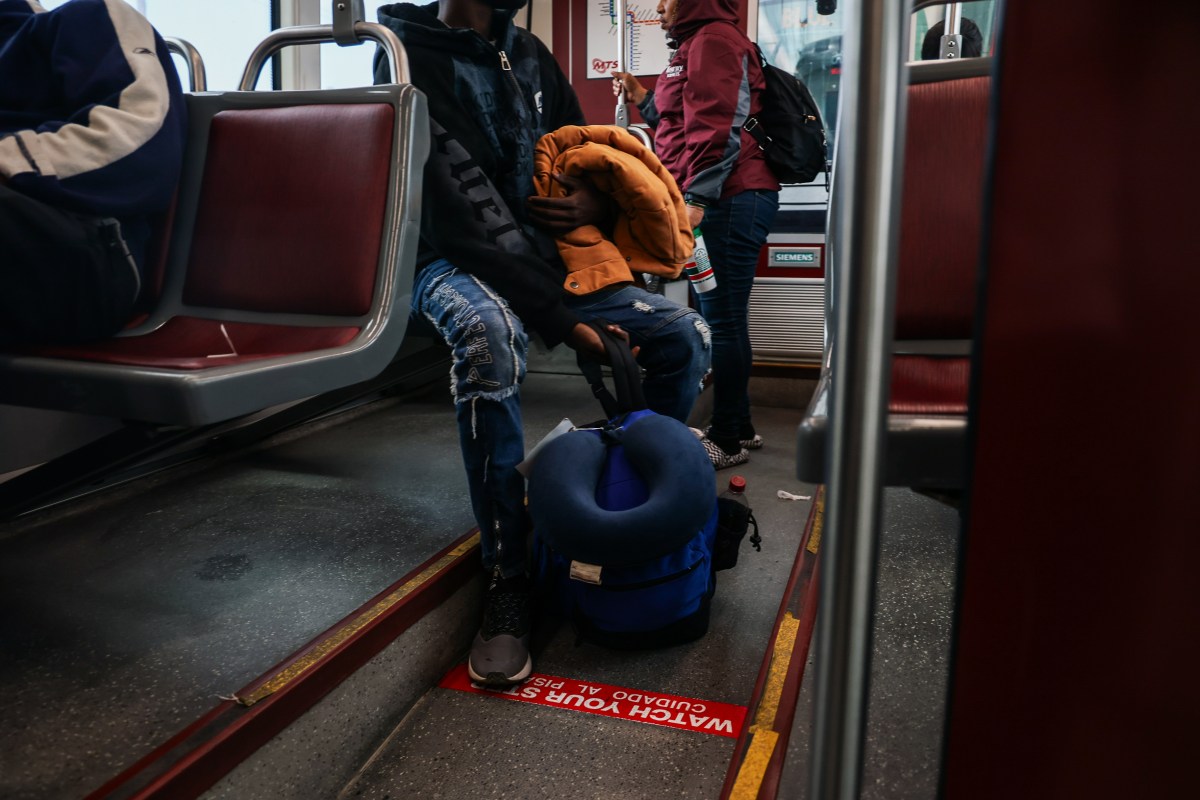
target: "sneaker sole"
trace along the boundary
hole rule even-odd
[[[477,674],[468,660],[468,673],[472,682],[491,688],[506,688],[523,682],[529,678],[532,672],[532,658],[527,656],[527,661],[521,670],[514,676],[507,676],[501,672],[491,672],[485,677]]]

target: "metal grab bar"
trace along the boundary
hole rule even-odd
[[[842,120],[838,127],[837,186],[832,196],[831,231],[835,251],[838,300],[834,335],[828,351],[836,381],[830,393],[825,538],[822,543],[814,723],[809,797],[813,800],[856,800],[861,784],[871,658],[874,590],[878,557],[890,360],[904,144],[905,75],[900,45],[909,3],[862,0],[852,5],[842,39],[845,46],[840,99]]]
[[[617,70],[623,72],[629,72],[628,55],[628,32],[626,0],[615,0],[615,9],[617,24]],[[615,115],[615,124],[620,127],[628,129],[630,127],[625,90],[623,84],[617,96]]]
[[[644,146],[652,152],[654,152],[654,146],[651,138],[645,127],[637,124],[631,124],[626,127],[626,130],[640,139]]]
[[[188,41],[178,37],[164,37],[164,41],[171,53],[179,55],[184,58],[187,67],[189,91],[194,92],[202,92],[207,91],[206,71],[203,60],[198,50]]]
[[[240,91],[252,91],[256,85],[263,66],[267,59],[283,48],[296,45],[336,42],[334,25],[310,25],[282,28],[272,32],[258,44],[248,60],[239,87]],[[407,56],[403,44],[392,30],[378,23],[359,21],[353,25],[354,34],[360,39],[369,39],[379,44],[387,55],[392,83],[411,83],[411,78]]]

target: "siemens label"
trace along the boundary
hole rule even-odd
[[[772,267],[801,268],[821,268],[821,251],[819,247],[769,247],[767,266]]]

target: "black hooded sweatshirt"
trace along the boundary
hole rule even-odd
[[[567,124],[585,124],[577,97],[552,55],[536,37],[512,24],[513,12],[495,11],[491,43],[472,29],[451,29],[437,19],[437,2],[422,7],[405,3],[382,6],[378,12],[379,21],[397,33],[407,51],[413,82],[428,98],[433,146],[425,170],[419,267],[439,257],[486,282],[551,346],[565,339],[579,319],[564,306],[564,271],[551,239],[535,231],[525,220],[525,199],[533,193],[533,149],[541,135]],[[375,83],[389,82],[386,63],[376,57]]]

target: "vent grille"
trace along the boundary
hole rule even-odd
[[[820,361],[824,340],[824,281],[773,279],[769,282],[756,280],[751,292],[749,304],[749,330],[755,360]]]

